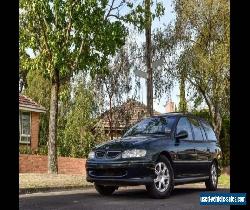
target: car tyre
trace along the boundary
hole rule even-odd
[[[173,170],[168,158],[163,155],[161,155],[157,161],[155,165],[155,168],[154,173],[155,171],[153,182],[150,184],[145,186],[149,194],[152,198],[157,198],[157,199],[169,197],[174,187],[173,176]]]
[[[209,191],[215,191],[217,190],[218,180],[218,168],[216,163],[214,162],[213,162],[210,167],[209,175],[209,179],[205,181],[206,189]]]
[[[94,185],[96,190],[97,190],[98,193],[105,196],[112,195],[113,193],[117,188],[116,186],[108,186],[100,185],[95,183]]]

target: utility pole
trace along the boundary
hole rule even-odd
[[[151,5],[151,0],[145,0],[145,23],[146,21],[145,28],[146,46],[146,58],[147,76],[147,107],[149,116],[152,116],[153,114],[153,78],[151,60],[152,62],[151,50],[152,46],[151,39],[151,23],[152,25],[151,13],[150,9]]]

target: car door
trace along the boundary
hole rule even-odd
[[[206,157],[208,161],[207,170],[207,174],[209,173],[210,165],[214,158],[222,150],[220,150],[218,142],[215,134],[210,124],[204,120],[200,120],[200,122],[204,131],[206,135],[205,142],[204,146],[206,147]]]
[[[179,132],[184,130],[187,131],[188,135],[186,138],[177,140],[178,139],[175,139],[175,143],[176,151],[177,156],[174,162],[175,174],[175,178],[184,178],[196,176],[196,171],[194,167],[193,168],[193,163],[197,161],[197,155],[195,151],[195,144],[193,139],[193,135],[191,125],[187,117],[180,117],[177,123],[175,131],[175,134],[178,134]]]
[[[209,157],[210,153],[208,149],[208,143],[206,140],[206,135],[198,119],[194,117],[189,117],[189,118],[193,132],[194,135],[195,149],[197,155],[197,159],[195,163],[194,164],[195,169],[196,167],[197,176],[206,176],[209,165]]]

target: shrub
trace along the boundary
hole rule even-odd
[[[41,146],[37,148],[39,149],[34,150],[33,151],[29,145],[20,145],[19,148],[19,154],[23,154],[38,155],[46,155],[48,154],[48,150],[47,146]]]

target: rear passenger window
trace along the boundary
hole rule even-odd
[[[197,119],[193,118],[190,118],[190,122],[192,126],[194,133],[194,140],[204,140],[203,137],[202,132],[202,128],[199,123]]]
[[[202,125],[201,126],[201,121],[199,119],[199,122],[200,124],[203,137],[204,140],[207,140],[206,134],[204,129]]]
[[[212,128],[208,123],[203,120],[202,119],[201,123],[205,131],[207,136],[207,140],[216,141],[217,139],[215,134]]]
[[[178,122],[176,129],[176,134],[180,133],[179,132],[184,130],[187,131],[188,135],[189,136],[184,139],[182,140],[193,140],[192,132],[191,128],[190,123],[186,117],[181,117]]]

